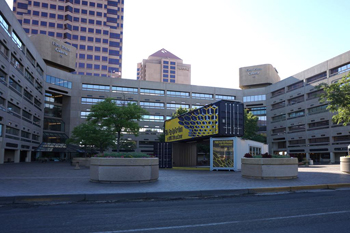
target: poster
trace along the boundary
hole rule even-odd
[[[233,140],[214,140],[213,143],[213,168],[233,168],[234,164],[234,155]]]

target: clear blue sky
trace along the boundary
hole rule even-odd
[[[271,63],[279,72],[281,79],[286,78],[326,60],[350,50],[349,10],[350,0],[205,0],[146,0],[125,0],[124,23],[123,68],[123,78],[136,79],[136,64],[160,49],[164,48],[183,59],[184,63],[192,65],[192,84],[197,85],[238,88],[238,73],[239,67]]]

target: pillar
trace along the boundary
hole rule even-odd
[[[334,152],[330,152],[330,163],[333,164],[335,163],[335,153]]]
[[[310,153],[306,153],[306,160],[308,161],[310,158]]]
[[[4,164],[5,150],[4,148],[0,148],[0,164]]]
[[[14,163],[19,163],[20,161],[20,150],[15,150],[14,159]]]
[[[25,162],[31,162],[31,151],[27,151],[26,156]]]

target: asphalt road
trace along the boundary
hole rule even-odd
[[[320,191],[301,193],[270,195],[257,195],[243,196],[228,198],[179,200],[165,201],[146,201],[115,203],[97,203],[46,205],[35,206],[31,205],[13,205],[0,207],[0,232],[97,232],[194,232],[281,232],[286,233],[315,232],[320,233],[324,232],[331,233],[350,232],[350,190],[340,190],[336,191]]]

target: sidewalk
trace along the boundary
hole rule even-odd
[[[153,183],[102,184],[89,182],[89,168],[83,168],[76,170],[69,163],[55,162],[43,163],[33,162],[31,163],[9,164],[0,165],[0,203],[22,203],[56,201],[65,201],[69,202],[82,201],[103,201],[107,200],[114,201],[129,199],[180,198],[184,197],[241,195],[242,194],[265,192],[286,192],[299,190],[316,189],[350,188],[350,175],[339,171],[339,165],[315,165],[308,167],[299,167],[298,179],[288,180],[261,180],[242,178],[240,172],[216,171],[201,171],[160,169],[159,180]]]

